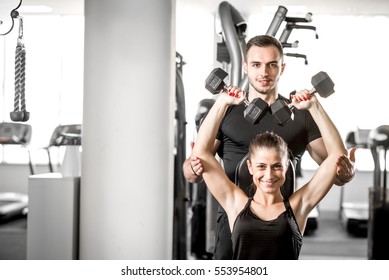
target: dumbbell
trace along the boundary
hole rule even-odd
[[[321,71],[315,75],[311,79],[311,83],[313,87],[310,91],[311,94],[318,93],[321,97],[326,98],[334,93],[334,83],[326,72]],[[270,107],[271,112],[280,125],[283,125],[289,121],[293,119],[294,113],[293,115],[293,110],[294,106],[284,101],[285,100],[277,99]]]
[[[260,121],[266,113],[268,109],[268,105],[265,101],[260,98],[256,98],[250,102],[246,99],[244,101],[246,108],[244,112],[244,117],[249,123],[254,124]],[[214,68],[207,78],[205,82],[205,88],[213,94],[217,94],[224,90],[228,90],[224,80],[228,75],[223,69],[219,68]]]

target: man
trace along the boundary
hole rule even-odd
[[[297,110],[294,115],[294,120],[282,125],[278,124],[276,120],[269,110],[259,122],[253,125],[244,119],[245,104],[229,107],[222,122],[213,148],[214,154],[218,154],[223,161],[225,172],[231,181],[235,182],[235,170],[238,163],[247,152],[250,140],[258,134],[269,131],[273,132],[281,136],[288,145],[292,161],[296,164],[307,150],[312,158],[320,165],[327,156],[327,152],[319,130],[317,126],[309,112]],[[273,37],[268,35],[261,35],[254,37],[248,41],[243,65],[244,70],[248,77],[249,89],[247,97],[250,102],[256,98],[262,98],[270,107],[278,98],[290,103],[288,99],[278,94],[278,82],[285,68],[283,49],[281,43]],[[214,259],[232,259],[231,233],[224,209],[219,207],[217,220]],[[192,155],[183,163],[184,176],[191,183],[201,182],[203,169],[200,160]],[[342,161],[335,185],[343,185],[351,180],[354,175],[354,155],[355,149],[351,149],[349,157]]]

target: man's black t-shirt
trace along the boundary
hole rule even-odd
[[[217,139],[222,142],[217,151],[218,156],[223,160],[224,169],[230,180],[234,182],[235,178],[235,170],[237,165],[244,155],[247,154],[250,142],[256,135],[267,131],[276,133],[283,138],[288,145],[288,147],[295,163],[301,159],[306,149],[307,144],[316,139],[321,137],[320,132],[310,113],[306,110],[294,110],[294,119],[283,125],[279,125],[269,109],[263,118],[257,123],[253,125],[244,119],[244,111],[246,107],[243,103],[236,106],[230,106],[227,110],[218,132]],[[281,96],[278,97],[290,103],[289,100]]]

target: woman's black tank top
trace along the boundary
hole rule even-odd
[[[289,260],[298,259],[302,243],[302,237],[288,200],[284,200],[286,211],[280,214],[276,219],[268,221],[263,221],[252,212],[250,208],[252,197],[251,197],[244,208],[237,217],[234,224],[232,233],[233,253],[233,259],[254,260]]]

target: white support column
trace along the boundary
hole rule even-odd
[[[174,147],[175,71],[175,0],[85,0],[85,77],[84,108],[82,138],[82,168],[80,200],[80,259],[172,259],[172,254]]]

